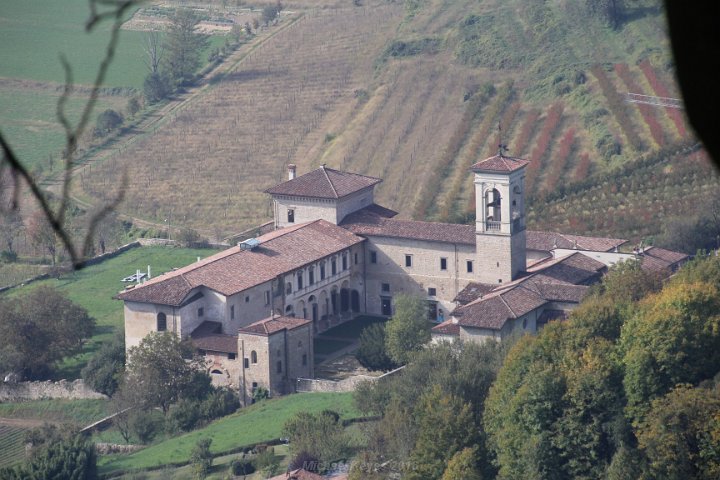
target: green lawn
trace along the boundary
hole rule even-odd
[[[111,298],[124,288],[123,278],[135,273],[137,269],[145,272],[149,264],[154,277],[175,267],[181,267],[193,262],[199,257],[204,258],[217,252],[210,249],[195,249],[164,247],[142,247],[130,250],[110,260],[64,275],[59,279],[51,279],[34,283],[28,286],[13,290],[11,294],[19,294],[41,285],[48,285],[57,288],[73,301],[87,309],[90,315],[96,319],[96,327],[94,335],[84,348],[82,353],[65,361],[56,376],[58,378],[79,378],[80,371],[94,351],[98,348],[101,343],[110,339],[114,333],[121,330],[123,326],[123,305],[121,301]]]
[[[99,473],[104,474],[116,471],[145,468],[187,461],[193,447],[198,439],[207,437],[213,439],[211,449],[213,453],[221,453],[240,447],[281,437],[284,423],[298,411],[320,412],[325,409],[330,409],[339,413],[344,419],[361,417],[354,405],[351,393],[302,393],[264,401],[241,410],[237,413],[214,422],[204,428],[156,444],[130,455],[113,455],[99,458]]]
[[[77,400],[56,399],[52,400],[42,400],[14,403],[0,403],[0,417],[41,420],[56,423],[71,423],[84,427],[106,416],[107,400]]]

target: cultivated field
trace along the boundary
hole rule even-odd
[[[646,154],[691,138],[682,111],[626,103],[625,92],[677,97],[661,10],[653,8],[636,9],[617,32],[586,18],[575,4],[545,5],[520,0],[473,3],[436,0],[404,7],[383,5],[321,10],[299,10],[300,19],[251,51],[232,73],[176,113],[159,130],[83,174],[81,184],[85,198],[104,199],[126,167],[133,180],[123,211],[157,221],[167,218],[208,232],[218,226],[230,232],[261,223],[271,216],[270,204],[262,190],[285,179],[285,163],[297,163],[300,174],[321,164],[385,178],[377,190],[378,201],[409,217],[458,222],[470,221],[474,214],[474,193],[467,166],[496,152],[500,142],[509,146],[508,154],[530,159],[526,184],[531,204],[594,173],[605,174]]]

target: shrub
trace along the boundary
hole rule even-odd
[[[18,256],[16,252],[7,250],[3,250],[0,254],[0,262],[5,263],[13,263],[17,260]]]
[[[142,444],[147,444],[154,439],[160,428],[160,423],[156,417],[151,412],[136,410],[132,414],[130,420],[130,429],[132,432]]]
[[[183,399],[176,403],[170,411],[166,423],[166,429],[171,432],[177,432],[182,431],[186,432],[194,429],[201,419],[200,407],[199,402],[196,401]]]
[[[171,81],[169,77],[162,73],[156,72],[148,75],[145,79],[143,85],[143,91],[146,101],[151,104],[156,103],[166,98],[171,94],[173,89]]]
[[[270,394],[269,390],[263,387],[259,387],[254,390],[252,397],[253,399],[253,403],[261,401],[270,398]]]
[[[95,137],[103,137],[112,131],[120,127],[124,121],[124,119],[121,114],[116,111],[111,109],[108,109],[98,115],[95,128],[93,133]]]
[[[212,441],[210,438],[204,438],[198,440],[191,453],[190,462],[195,478],[200,479],[206,478],[212,466],[213,458],[210,448]]]
[[[371,370],[389,370],[395,367],[394,363],[387,354],[385,343],[385,325],[381,323],[375,323],[362,330],[359,340],[359,347],[355,356],[362,366]]]
[[[248,475],[254,473],[256,470],[254,465],[252,461],[248,461],[243,458],[237,459],[232,460],[230,464],[230,470],[233,476]]]

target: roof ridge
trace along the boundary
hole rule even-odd
[[[335,197],[335,198],[339,198],[337,191],[334,186],[330,178],[327,173],[325,165],[324,164],[319,168],[321,168],[332,190]]]
[[[508,293],[508,292],[513,290],[515,288],[513,288],[505,292],[498,295],[498,296],[503,303],[508,309],[510,311],[514,318],[518,318],[516,314],[510,306],[505,300],[503,297],[504,293]]]

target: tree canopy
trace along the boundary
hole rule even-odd
[[[13,297],[0,299],[0,372],[20,372],[28,378],[35,379],[45,378],[62,358],[78,353],[83,346],[83,341],[92,335],[95,323],[86,310],[72,302],[54,288],[41,286],[27,293]]]
[[[195,32],[200,20],[191,9],[180,8],[171,18],[171,22],[166,36],[164,61],[167,71],[172,79],[179,85],[191,82],[201,64],[201,55],[208,44],[207,36]],[[151,72],[151,75],[157,75],[157,72]]]
[[[395,313],[386,326],[386,347],[388,356],[396,363],[401,365],[407,363],[413,355],[424,347],[431,340],[430,327],[427,321],[427,314],[425,304],[422,298],[405,294],[401,294],[395,297]]]

